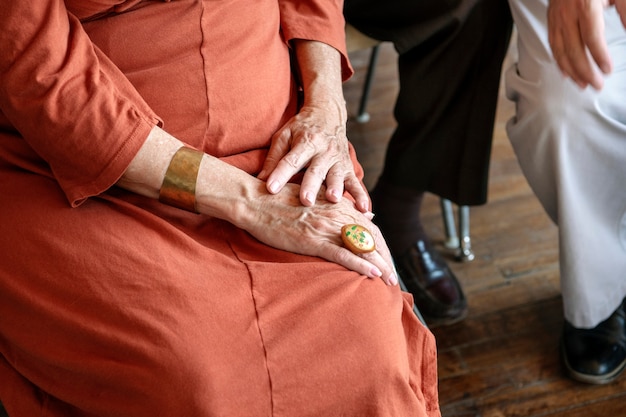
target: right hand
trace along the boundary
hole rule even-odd
[[[324,190],[320,191],[316,205],[308,207],[302,205],[300,201],[300,185],[287,184],[278,194],[266,194],[254,199],[254,204],[247,217],[240,226],[261,241],[273,247],[305,255],[320,257],[339,264],[351,270],[372,278],[380,278],[389,285],[397,285],[397,279],[389,250],[380,231],[371,221],[370,217],[356,209],[353,202],[345,198],[335,203],[324,199]],[[342,226],[353,223],[364,226],[373,234],[376,244],[376,251],[359,255],[353,253],[344,247],[340,234]]]
[[[550,0],[548,10],[548,20],[549,42],[555,59],[562,72],[584,89],[589,85],[598,90],[603,87],[603,75],[612,72],[612,63],[605,37],[604,9],[614,3],[621,16],[626,16],[626,0]]]

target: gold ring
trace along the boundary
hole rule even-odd
[[[361,225],[353,224],[347,224],[341,228],[341,237],[345,246],[352,252],[356,254],[371,252],[376,249],[375,242],[373,236],[369,230]]]

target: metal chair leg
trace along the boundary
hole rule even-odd
[[[441,198],[440,202],[446,238],[443,245],[447,248],[456,250],[457,259],[464,262],[471,261],[476,257],[472,249],[471,245],[470,226],[470,210],[469,206],[463,205],[458,207],[458,220],[459,228],[457,232],[451,200]]]
[[[374,73],[378,58],[380,44],[372,47],[368,68],[364,85],[362,94],[359,105],[358,112],[356,117],[356,121],[360,123],[365,123],[370,120],[370,116],[366,109],[369,96],[371,90]]]
[[[470,225],[470,211],[469,206],[464,205],[459,207],[459,233],[461,237],[458,256],[461,261],[466,262],[471,261],[476,257],[471,248]]]
[[[451,200],[441,198],[440,202],[444,224],[444,229],[446,237],[444,244],[445,247],[451,249],[455,249],[459,247],[459,239],[457,234],[453,210]]]

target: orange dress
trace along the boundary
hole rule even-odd
[[[435,343],[431,333],[413,316],[410,295],[323,260],[272,249],[224,221],[183,211],[114,187],[155,123],[187,143],[253,174],[259,173],[272,134],[296,112],[296,86],[290,67],[289,41],[296,38],[319,40],[334,46],[343,53],[344,78],[350,75],[343,39],[342,1],[335,0],[68,0],[4,1],[0,15],[0,340],[0,399],[12,416],[361,416],[438,416]]]

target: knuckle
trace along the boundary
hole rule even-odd
[[[333,249],[335,260],[336,258],[339,263],[344,263],[348,261],[349,257],[351,254],[347,249],[342,246],[337,246],[333,248]]]
[[[361,188],[361,184],[356,175],[351,172],[347,175],[346,174],[345,183],[348,185],[352,187],[357,187]]]
[[[309,176],[314,176],[312,177],[323,179],[327,177],[327,170],[323,167],[319,165],[315,164],[317,165],[312,165],[307,169],[307,173],[309,173]]]
[[[343,247],[341,241],[335,242],[326,246],[324,250],[328,259],[334,262],[342,265],[346,265],[346,262],[348,258],[347,253],[344,252],[348,251]]]
[[[286,155],[285,156],[285,157],[281,160],[290,167],[298,170],[300,163],[299,164],[300,159],[300,154],[292,151]]]
[[[302,135],[301,142],[304,146],[310,149],[315,149],[316,147],[316,143],[321,135],[317,132],[311,131],[307,131]]]
[[[269,153],[268,153],[265,159],[266,163],[270,163],[275,164],[278,162],[278,158]]]
[[[342,181],[347,178],[346,177],[345,173],[339,170],[332,169],[330,170],[329,170],[326,176],[328,181],[329,180],[342,180]]]

